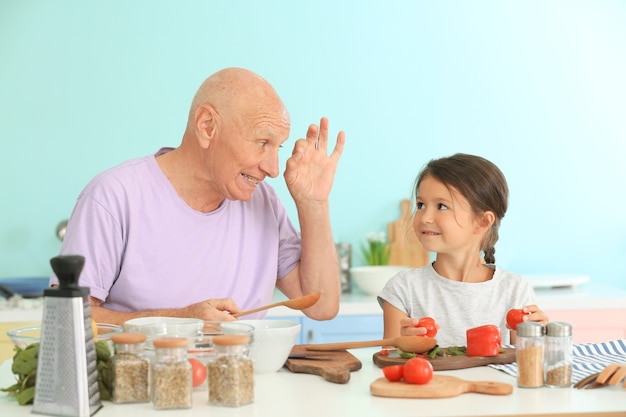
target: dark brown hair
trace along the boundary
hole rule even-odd
[[[484,158],[473,155],[458,153],[448,157],[431,160],[422,170],[417,177],[414,188],[415,195],[417,195],[420,184],[425,177],[431,176],[450,188],[454,188],[464,196],[470,204],[474,214],[478,215],[487,211],[494,212],[495,220],[481,245],[485,262],[489,264],[495,264],[495,244],[499,237],[498,232],[501,220],[505,215],[508,204],[508,187],[506,179],[502,172],[496,165]]]

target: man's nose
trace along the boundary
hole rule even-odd
[[[262,160],[259,166],[262,171],[266,173],[268,177],[275,178],[279,175],[279,161],[278,154],[275,154],[266,158]]]

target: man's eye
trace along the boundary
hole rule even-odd
[[[441,211],[448,210],[448,208],[445,204],[441,203],[438,204],[438,209]]]

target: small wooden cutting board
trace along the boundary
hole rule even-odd
[[[306,348],[306,345],[295,345],[290,353],[293,355],[302,355],[302,358],[288,358],[285,365],[291,372],[312,374],[322,376],[325,380],[335,383],[344,384],[349,381],[351,372],[361,369],[362,365],[361,361],[349,352],[345,351],[311,351]]]
[[[457,377],[445,375],[433,375],[431,381],[426,384],[409,384],[403,381],[391,382],[384,377],[376,379],[370,386],[370,392],[375,396],[399,398],[443,398],[456,396],[468,392],[496,395],[507,395],[513,393],[513,386],[506,383],[487,381],[468,381]]]
[[[465,356],[455,356],[437,357],[432,359],[425,356],[420,356],[430,361],[435,371],[444,370],[451,370],[468,368],[494,364],[506,364],[516,362],[515,348],[504,348],[504,352],[494,357],[475,356],[471,357]],[[408,360],[400,357],[394,349],[389,349],[389,356],[382,355],[377,351],[373,356],[373,362],[381,368],[392,365],[403,364]]]
[[[388,224],[388,237],[390,253],[389,265],[399,265],[413,267],[421,267],[425,265],[429,262],[429,254],[423,247],[418,239],[413,226],[413,221],[410,206],[410,200],[405,199],[401,201],[401,212],[400,219]]]

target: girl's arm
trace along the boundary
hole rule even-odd
[[[387,301],[383,301],[384,334],[382,338],[390,338],[399,336],[420,335],[425,335],[427,330],[423,327],[417,328],[415,327],[420,319],[416,318],[411,318],[404,312],[391,305]]]

